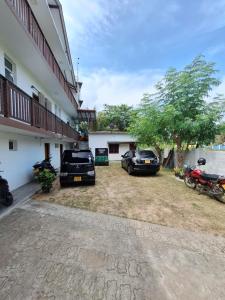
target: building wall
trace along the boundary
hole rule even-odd
[[[121,155],[122,155],[127,151],[129,150],[129,144],[136,141],[131,136],[125,133],[123,134],[110,133],[106,134],[104,133],[100,134],[90,133],[89,136],[89,146],[94,156],[95,154],[95,148],[108,148],[109,143],[119,143],[119,153],[115,154],[109,154],[109,160],[121,160]]]
[[[199,148],[186,153],[185,158],[185,164],[197,165],[197,161],[200,157],[204,157],[207,161],[205,169],[206,172],[225,176],[225,151],[215,151],[207,149],[201,149]]]
[[[125,151],[126,153],[129,149],[129,143],[120,143],[119,146],[119,153],[117,154],[109,154],[109,160],[111,161],[115,160],[113,161],[121,160],[121,155],[125,154]]]
[[[56,140],[47,140],[29,136],[25,136],[17,134],[6,133],[0,132],[0,169],[5,172],[0,174],[9,181],[9,185],[11,190],[15,189],[20,186],[29,182],[33,179],[32,166],[38,161],[42,161],[44,158],[44,143],[50,143],[50,154],[52,158],[52,163],[54,167],[59,168],[60,164],[60,147],[55,148],[55,144],[60,142]],[[17,150],[15,151],[9,150],[8,144],[10,139],[17,141]],[[65,149],[69,148],[69,143],[63,143]]]
[[[33,89],[31,88],[32,84],[39,91],[51,102],[52,106],[52,111],[55,115],[55,104],[59,107],[58,103],[57,103],[50,97],[46,87],[44,87],[30,74],[29,70],[28,70],[22,65],[20,63],[9,51],[2,46],[0,44],[0,74],[4,76],[5,76],[4,57],[6,55],[15,63],[16,67],[16,80],[15,84],[25,92],[32,97]],[[68,114],[66,114],[64,110],[60,106],[61,112],[60,118],[64,121],[66,122],[71,119],[70,118]]]

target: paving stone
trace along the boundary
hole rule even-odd
[[[0,220],[0,299],[15,299],[28,300],[32,299],[99,300],[135,300],[200,299],[225,299],[225,239],[207,234],[197,233],[110,216],[46,203],[33,201],[27,203],[16,209]]]

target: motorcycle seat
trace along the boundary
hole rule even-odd
[[[214,174],[210,174],[204,173],[200,176],[205,180],[210,181],[217,181],[219,177],[219,175]]]

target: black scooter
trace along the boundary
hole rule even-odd
[[[8,181],[0,176],[0,203],[4,205],[5,206],[10,206],[13,202],[13,197],[10,191],[9,192],[9,188]],[[0,171],[0,172],[4,172],[2,171]]]
[[[47,159],[46,159],[41,162],[37,162],[37,163],[33,165],[33,173],[35,177],[37,177],[39,173],[40,172],[44,170],[45,169],[47,169],[55,175],[57,175],[57,171],[56,170],[51,164],[51,158]]]

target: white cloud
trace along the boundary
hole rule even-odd
[[[225,26],[225,0],[218,0],[214,1],[210,0],[204,0],[201,5],[200,10],[202,14],[202,17],[200,29],[204,31],[208,32],[216,30]]]
[[[126,4],[126,0],[114,0],[112,6],[110,1],[100,0],[90,1],[92,0],[80,0],[76,1],[64,0],[60,0],[62,5],[68,35],[70,41],[76,43],[76,47],[85,46],[86,42],[92,39],[94,42],[95,36],[96,38],[100,32],[102,36],[103,35],[110,35],[111,29],[113,25],[117,18],[117,14],[114,12],[122,6],[122,5]]]
[[[217,87],[213,89],[211,93],[211,97],[213,97],[217,95],[217,94],[221,94],[225,95],[225,75],[221,80],[221,84]]]
[[[138,72],[132,73],[117,73],[109,71],[105,69],[101,69],[90,74],[82,76],[83,85],[82,90],[82,98],[84,99],[84,103],[83,107],[87,107],[91,108],[94,107],[98,109],[96,110],[101,110],[104,104],[120,104],[125,103],[129,105],[137,105],[142,97],[144,93],[149,93],[154,92],[154,86],[156,82],[162,78],[163,71],[159,70],[143,70]]]
[[[206,52],[209,56],[214,56],[220,53],[221,53],[225,52],[225,43],[221,44],[215,45],[207,49]]]

